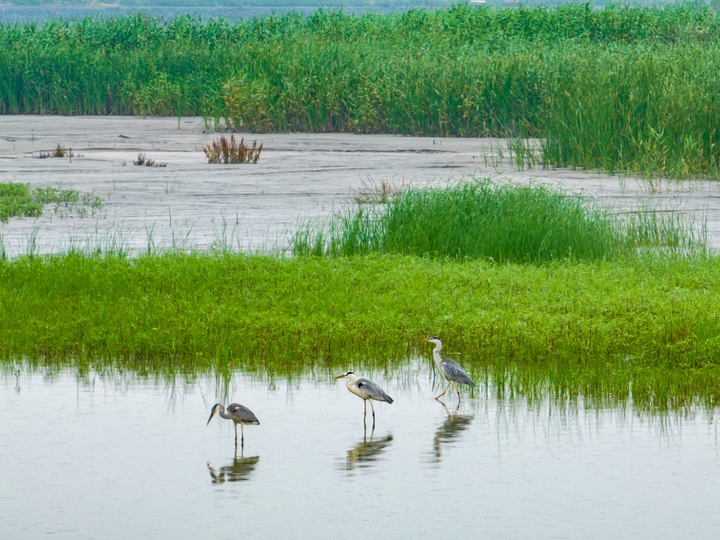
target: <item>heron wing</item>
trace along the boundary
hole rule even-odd
[[[231,403],[227,408],[228,413],[243,423],[252,424],[260,424],[256,416],[251,410],[244,406],[236,403]]]
[[[473,387],[476,386],[474,382],[460,364],[451,359],[443,359],[442,366],[443,375],[450,381],[456,383],[467,384]]]
[[[362,378],[357,381],[357,387],[368,396],[368,398],[379,401],[383,401],[389,403],[393,403],[393,399],[386,394],[379,386],[367,379]]]

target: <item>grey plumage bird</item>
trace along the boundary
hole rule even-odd
[[[375,425],[375,412],[372,400],[386,402],[392,405],[393,399],[389,396],[377,385],[371,381],[365,378],[358,378],[354,372],[347,372],[347,373],[334,377],[334,380],[345,378],[349,379],[346,386],[351,392],[364,400],[364,421],[366,420],[367,412],[367,403],[370,402],[373,416],[373,430]]]
[[[459,400],[461,399],[459,390],[457,384],[465,384],[475,388],[475,383],[460,364],[451,359],[446,358],[444,359],[439,355],[442,348],[442,341],[437,337],[423,338],[422,341],[434,344],[433,356],[435,363],[442,374],[447,379],[448,383],[442,393],[434,398],[437,400],[446,393],[451,384],[456,388]]]
[[[241,424],[241,447],[244,447],[244,425],[259,425],[260,423],[254,413],[245,406],[236,403],[228,404],[227,411],[222,403],[217,403],[212,408],[210,416],[207,425],[217,413],[223,418],[234,421],[235,431],[235,446],[237,449],[237,425]]]

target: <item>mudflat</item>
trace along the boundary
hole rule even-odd
[[[506,140],[496,139],[411,137],[384,135],[280,133],[264,134],[236,133],[235,138],[264,143],[260,161],[253,165],[209,165],[201,148],[222,134],[206,128],[202,118],[122,117],[0,116],[0,182],[23,182],[35,187],[60,186],[98,195],[104,202],[102,211],[85,215],[57,213],[50,204],[39,219],[13,219],[0,226],[6,251],[12,255],[34,250],[41,253],[65,251],[71,246],[86,248],[122,248],[135,253],[152,248],[173,247],[204,250],[214,246],[246,250],[285,249],[299,222],[326,218],[351,201],[363,184],[426,185],[456,181],[467,175],[492,176],[498,181],[557,184],[569,192],[591,196],[622,211],[648,206],[681,213],[699,223],[706,219],[710,246],[720,247],[720,192],[717,182],[700,180],[682,182],[629,178],[569,169],[519,168],[508,154]],[[74,157],[40,159],[40,154],[52,151],[58,144],[73,151]],[[132,164],[140,152],[166,167],[145,167]]]

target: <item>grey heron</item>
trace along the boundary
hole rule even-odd
[[[442,342],[438,337],[422,338],[421,341],[435,344],[433,355],[435,363],[443,376],[445,377],[448,383],[442,393],[434,398],[437,400],[446,393],[451,384],[456,388],[459,400],[461,399],[459,390],[457,384],[466,384],[475,388],[475,383],[460,364],[451,359],[444,359],[439,355],[442,348]]]
[[[259,425],[260,423],[254,413],[244,406],[236,403],[228,404],[227,411],[222,403],[217,403],[212,407],[210,416],[207,425],[217,413],[223,418],[234,421],[235,431],[235,446],[237,449],[237,425],[241,424],[241,447],[244,447],[244,425]]]
[[[364,411],[364,423],[367,415],[367,403],[370,402],[372,410],[373,420],[373,429],[375,425],[375,411],[371,400],[386,402],[392,405],[393,399],[386,394],[378,385],[365,378],[358,378],[354,372],[350,372],[334,377],[334,380],[349,378],[346,386],[349,391],[363,399],[365,404]]]

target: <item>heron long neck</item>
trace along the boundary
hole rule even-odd
[[[352,374],[347,376],[348,380],[345,387],[349,388],[352,386],[354,386],[358,379],[358,377],[354,374]]]
[[[218,413],[222,418],[229,419],[233,419],[230,415],[226,413],[224,405],[220,404],[218,406]]]
[[[441,344],[437,344],[433,351],[433,357],[434,361],[439,369],[442,371],[441,368],[442,358],[440,354],[441,348],[442,350],[442,346]]]

